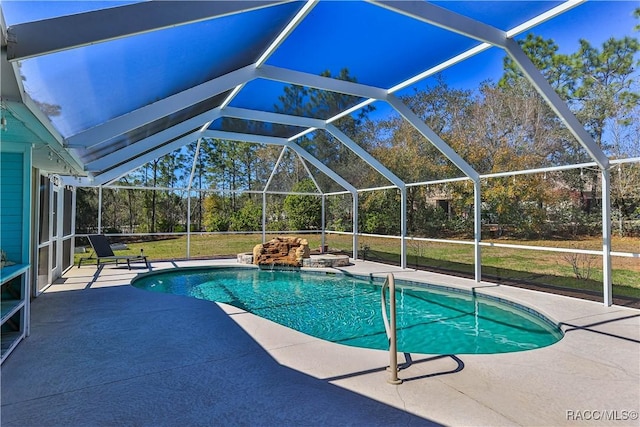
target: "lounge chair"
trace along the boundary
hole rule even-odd
[[[88,257],[80,258],[78,265],[79,269],[83,261],[93,259],[94,254],[97,260],[97,265],[100,266],[101,260],[115,261],[117,266],[120,261],[126,261],[129,271],[131,268],[130,263],[133,262],[141,261],[145,262],[147,268],[150,268],[149,263],[146,256],[141,253],[141,255],[115,255],[105,235],[89,235],[88,238],[94,252]]]

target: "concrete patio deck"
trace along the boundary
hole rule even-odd
[[[246,425],[250,426],[503,425],[549,426],[570,425],[638,426],[640,403],[640,311],[616,306],[607,308],[598,303],[428,273],[360,261],[341,270],[354,274],[379,275],[394,271],[397,277],[476,289],[533,307],[561,324],[566,336],[557,344],[537,350],[497,355],[464,355],[448,356],[412,355],[413,363],[398,374],[405,382],[397,386],[387,384],[387,352],[355,348],[318,340],[229,306],[185,297],[141,291],[128,285],[133,276],[148,270],[89,266],[74,268],[33,302],[31,334],[2,365],[2,426],[179,426]],[[153,262],[153,270],[181,266],[230,264],[232,260]]]

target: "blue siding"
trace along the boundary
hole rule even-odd
[[[0,248],[6,252],[8,260],[20,263],[22,260],[23,227],[28,225],[23,225],[24,169],[23,158],[24,154],[3,152],[0,156]]]

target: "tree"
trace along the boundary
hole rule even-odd
[[[230,223],[230,230],[235,231],[259,231],[262,227],[262,205],[255,202],[247,195],[238,200],[242,206],[240,209],[232,213]]]
[[[611,169],[611,203],[615,214],[617,227],[615,228],[620,236],[624,236],[633,231],[633,219],[640,217],[640,164],[636,163],[614,165]],[[617,158],[640,157],[640,104],[623,116],[621,116],[611,124],[611,139],[613,143],[613,156]]]
[[[569,98],[575,89],[576,69],[576,65],[572,56],[558,53],[559,47],[552,39],[544,39],[540,36],[531,33],[523,40],[519,40],[520,46],[535,66],[543,75],[547,81],[558,93],[565,100]],[[503,89],[511,87],[515,85],[520,81],[524,79],[524,75],[520,69],[510,57],[506,56],[503,61],[504,63],[504,73],[498,83],[498,87]]]
[[[412,183],[437,179],[460,176],[461,172],[429,141],[415,129],[413,125],[399,116],[394,116],[389,119],[378,121],[367,134],[374,156],[382,161],[384,165],[406,183]],[[449,86],[443,78],[438,78],[433,85],[410,95],[402,97],[402,101],[407,105],[436,133],[451,145],[451,139],[463,134],[462,128],[469,115],[473,100],[469,91],[455,89]],[[431,212],[428,199],[435,195],[432,188],[411,186],[407,190],[407,229],[416,234],[424,234],[428,221],[426,212]],[[465,157],[470,145],[465,137],[465,142],[456,147],[461,155]],[[364,202],[363,208],[368,209],[369,205]],[[399,213],[399,206],[392,211]]]
[[[276,112],[314,118],[327,119],[361,101],[357,96],[294,85],[285,88],[284,94],[279,97],[279,104],[274,106]],[[359,157],[343,144],[325,131],[317,131],[299,138],[296,142],[310,152],[339,175],[356,187],[364,185],[368,167]],[[336,120],[332,124],[351,137],[357,139],[358,129],[363,123],[368,113],[374,109],[370,105],[362,109],[357,115],[351,114]],[[348,69],[342,69],[337,76],[333,76],[329,70],[322,72],[320,76],[353,82],[358,81],[355,77],[350,75]],[[333,184],[327,176],[321,174],[315,178],[322,189],[333,188]],[[355,140],[362,145],[367,142],[360,140]]]
[[[611,119],[638,106],[639,95],[635,77],[637,61],[636,56],[640,49],[640,45],[637,39],[630,37],[619,39],[611,38],[604,42],[600,49],[592,46],[587,40],[581,39],[579,50],[573,54],[566,55],[558,53],[559,46],[551,40],[546,40],[539,36],[530,34],[520,44],[524,51],[562,98],[566,100],[574,113],[584,125],[596,142],[606,151],[611,150],[611,143],[608,139],[607,128]],[[524,80],[522,73],[510,58],[505,57],[505,72],[499,83],[499,87],[503,89],[515,87]],[[568,152],[576,158],[565,158],[574,162],[589,161],[584,152],[578,154],[574,148]]]
[[[232,208],[236,208],[236,191],[243,190],[253,190],[256,184],[256,174],[260,161],[256,153],[258,145],[250,143],[207,138],[202,141],[201,150],[210,188],[229,192],[231,194]]]
[[[75,231],[79,234],[93,234],[97,232],[98,206],[98,189],[90,187],[91,188],[78,188],[76,192],[76,216]]]
[[[361,223],[360,230],[365,233],[396,235],[400,234],[400,227],[401,209],[400,196],[398,190],[382,190],[380,191],[374,191],[361,194],[359,200],[360,204],[359,208],[360,212],[359,219]]]
[[[317,229],[321,227],[322,213],[322,206],[320,197],[312,195],[288,194],[284,201],[283,207],[291,230],[302,230]],[[310,179],[305,179],[295,184],[292,191],[302,193],[313,193],[317,192],[314,182]]]
[[[335,231],[346,232],[353,231],[353,202],[351,194],[340,194],[327,197],[326,214],[326,225],[327,229]]]
[[[572,106],[595,140],[605,151],[611,151],[611,143],[604,134],[609,121],[623,115],[637,106],[640,99],[637,84],[633,77],[637,63],[635,56],[640,50],[640,44],[636,38],[625,37],[618,40],[611,38],[603,43],[601,50],[591,46],[587,40],[580,40],[580,49],[573,56],[578,66],[576,87],[572,95]]]
[[[608,156],[625,157],[630,155],[638,140],[633,137],[633,123],[638,121],[638,108],[640,97],[638,89],[636,66],[640,45],[636,38],[628,37],[617,39],[611,38],[605,41],[600,48],[593,47],[587,40],[580,40],[580,49],[572,55],[559,55],[557,46],[553,41],[530,35],[521,44],[524,50],[559,94],[565,99],[576,116],[584,125],[595,141]],[[599,182],[599,171],[594,168],[566,172],[562,174],[566,184],[580,193],[583,208],[588,214],[596,206]],[[558,164],[587,162],[591,160],[584,149],[558,125],[555,133],[558,146],[549,151],[551,158]],[[625,176],[624,171],[633,172],[634,168],[619,168],[617,174],[612,172],[612,204],[621,217],[631,210],[627,195],[633,190],[634,175]],[[511,60],[506,58],[504,75],[500,82],[500,88],[508,90],[523,83],[524,79]],[[640,18],[640,8],[633,13]]]
[[[219,232],[224,232],[229,230],[230,224],[230,212],[225,207],[225,199],[219,195],[214,193],[206,196],[204,200],[204,225],[208,231]]]

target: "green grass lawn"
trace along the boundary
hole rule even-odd
[[[483,274],[489,279],[522,281],[530,283],[598,292],[602,292],[602,258],[597,256],[586,256],[575,262],[583,275],[589,278],[577,279],[567,254],[507,248],[482,247]],[[407,262],[409,267],[427,268],[467,275],[473,275],[473,246],[448,243],[416,242],[409,241],[407,245]],[[191,235],[190,258],[234,257],[239,253],[252,251],[253,247],[262,241],[263,237],[259,234]],[[185,259],[187,255],[187,236],[168,236],[154,241],[128,242],[128,250],[115,252],[122,255],[138,255],[142,248],[150,260],[168,260]],[[625,258],[613,257],[614,295],[640,298],[640,263],[637,258]],[[395,264],[400,264],[400,240],[394,239],[359,237],[360,247],[367,246],[366,259]],[[577,247],[583,249],[601,249],[601,240],[596,238],[577,241],[515,241],[510,243],[537,246]],[[331,250],[351,251],[352,239],[351,235],[340,235],[328,234],[325,239]],[[640,247],[640,238],[613,239],[612,246],[614,250],[621,251],[637,252]],[[319,248],[321,240],[320,233],[302,236],[308,239],[312,250]],[[89,254],[76,254],[75,265],[81,257]],[[277,234],[268,234],[268,240]],[[364,251],[359,249],[361,259]],[[506,244],[510,241],[499,241]]]
[[[570,256],[562,253],[548,252],[508,248],[482,247],[482,274],[489,279],[525,281],[529,283],[590,291],[602,293],[602,257],[585,255],[578,258],[576,263],[580,273],[588,278],[578,279],[574,273]],[[407,262],[410,267],[442,269],[473,276],[473,246],[442,243],[420,242],[409,242],[407,250]],[[612,272],[614,295],[635,298],[640,298],[640,262],[635,258],[614,257]],[[399,241],[394,243],[386,239],[365,238],[364,241],[371,247],[370,259],[379,259],[384,262],[399,262]],[[512,243],[521,245],[576,248],[587,249],[601,249],[601,239],[586,239],[579,241],[501,241],[501,243]],[[622,238],[614,238],[613,243],[614,250],[636,252],[640,249],[640,239]]]

